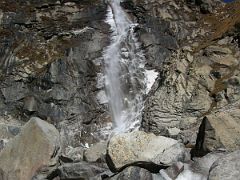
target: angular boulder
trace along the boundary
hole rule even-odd
[[[115,172],[120,171],[125,167],[132,165],[139,166],[147,169],[153,172],[158,172],[162,168],[169,166],[178,161],[184,161],[186,157],[186,152],[184,146],[176,140],[168,138],[161,136],[157,136],[153,134],[149,134],[142,131],[135,131],[135,132],[120,134],[113,136],[110,140],[108,146],[107,153],[106,157],[108,165],[111,171]]]
[[[174,164],[168,168],[164,170],[165,169],[160,170],[160,173],[163,178],[168,180],[169,179],[176,179],[179,174],[184,170],[184,164],[180,162],[178,162]]]
[[[1,151],[0,156],[0,180],[9,180],[13,179],[20,180],[27,180],[32,179],[35,174],[43,168],[47,169],[47,168],[56,164],[57,156],[60,150],[60,137],[59,133],[56,128],[52,125],[38,118],[31,118],[29,122],[23,127],[19,135],[18,135],[8,143],[6,147]]]
[[[239,149],[240,147],[240,112],[238,108],[233,108],[229,109],[224,110],[226,111],[216,112],[206,116],[203,120],[201,126],[200,126],[196,144],[193,155],[198,154],[196,153],[211,152],[220,149],[225,149],[229,151],[234,151]]]
[[[104,158],[106,154],[107,146],[107,142],[100,142],[98,143],[97,143],[92,146],[85,151],[84,155],[84,159],[88,162],[95,162],[104,160]]]
[[[240,170],[239,172],[240,166],[240,150],[237,150],[237,151],[230,153],[223,157],[218,159],[212,166],[210,170],[210,173],[208,179],[211,180],[236,180],[240,178]]]
[[[225,155],[225,152],[213,152],[215,153],[210,153],[205,156],[201,158],[194,158],[194,161],[191,161],[187,163],[184,163],[184,167],[182,172],[176,177],[178,178],[173,178],[171,179],[182,180],[207,180],[207,179],[209,175],[209,171],[214,162]],[[167,175],[169,174],[168,172]],[[175,170],[176,172],[176,169]]]
[[[132,180],[152,180],[153,178],[153,174],[152,174],[148,171],[145,169],[138,167],[137,167],[131,166],[133,167],[129,167],[125,169],[121,172],[110,178],[108,179],[111,180],[129,180],[127,179]]]
[[[83,157],[85,149],[84,147],[76,147],[74,148],[70,146],[69,145],[66,149],[65,147],[65,152],[63,153],[63,157],[65,157],[72,160],[74,162],[78,162],[83,160]]]

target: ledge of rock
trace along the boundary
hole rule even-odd
[[[35,174],[43,168],[54,167],[57,161],[58,154],[60,149],[60,137],[59,133],[56,128],[52,125],[38,118],[31,118],[29,122],[22,129],[20,134],[10,141],[5,148],[1,151],[0,156],[0,180],[14,180],[12,179],[20,180],[28,180],[32,178]]]
[[[166,167],[177,161],[184,161],[186,157],[185,149],[183,145],[177,141],[172,139],[161,136],[155,136],[154,134],[150,134],[140,131],[136,131],[130,133],[120,134],[113,136],[110,140],[108,145],[107,154],[107,162],[110,169],[112,172],[120,171],[124,168],[130,165],[140,166],[152,172],[157,172],[161,169]]]

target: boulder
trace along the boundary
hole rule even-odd
[[[95,144],[85,151],[84,156],[84,160],[86,160],[88,162],[97,162],[99,159],[99,161],[103,160],[106,154],[107,146],[107,142],[100,142]]]
[[[160,170],[160,172],[161,176],[168,180],[169,179],[176,179],[176,178],[184,169],[184,164],[180,162],[176,162],[178,163],[175,163],[170,167],[165,170],[161,169],[163,170]]]
[[[65,147],[64,157],[65,157],[72,160],[74,162],[78,162],[83,160],[83,157],[85,149],[84,147],[76,147],[74,148],[70,146],[69,145],[66,149]]]
[[[210,153],[205,156],[201,158],[194,158],[194,160],[192,161],[188,161],[187,163],[183,163],[179,162],[174,164],[170,167],[164,170],[160,170],[160,176],[165,180],[170,180],[174,179],[179,180],[207,180],[208,174],[209,176],[209,171],[213,163],[221,157],[224,156],[225,153],[221,152],[213,152],[215,153]]]
[[[238,150],[236,151],[231,153],[221,158],[220,158],[212,165],[208,179],[211,180],[231,180],[235,180],[239,179],[240,175],[240,170],[239,172],[240,166],[240,150]]]
[[[137,167],[131,166],[133,167],[129,167],[123,170],[123,171],[116,175],[108,179],[111,180],[151,180],[153,179],[153,175],[148,171],[145,169],[138,167]]]
[[[19,82],[12,84],[12,86],[4,88],[1,89],[1,91],[5,99],[5,102],[14,102],[21,99],[25,97],[25,96],[28,92],[28,90],[26,86],[23,82]]]
[[[103,168],[98,166],[94,164],[90,164],[86,162],[80,162],[76,163],[67,163],[60,166],[56,172],[56,175],[57,173],[59,178],[60,176],[60,179],[70,179],[82,179],[86,180],[94,178],[97,175],[102,173],[106,171],[106,168]]]
[[[31,118],[29,122],[23,127],[19,135],[12,139],[7,145],[0,153],[0,169],[1,175],[0,179],[3,180],[17,179],[20,180],[27,180],[31,179],[35,175],[37,171],[41,171],[42,168],[47,169],[47,167],[53,167],[56,163],[59,151],[60,151],[60,136],[56,128],[52,125],[38,118]]]
[[[153,134],[149,134],[142,131],[136,131],[129,133],[119,134],[112,137],[109,142],[107,152],[107,162],[111,171],[116,172],[114,171],[119,171],[123,168],[130,165],[134,165],[146,168],[152,172],[158,172],[161,168],[172,165],[175,162],[180,161],[184,161],[186,157],[184,145],[173,139],[168,138],[161,136],[157,136]]]
[[[236,150],[240,148],[240,112],[238,108],[230,108],[232,109],[222,111],[220,112],[216,112],[206,116],[203,120],[201,126],[200,126],[196,144],[195,149],[196,152],[208,152],[220,149],[225,149],[231,151],[232,151]]]
[[[217,152],[213,152],[206,155],[200,158],[194,158],[194,162],[191,164],[191,168],[192,170],[201,174],[205,176],[206,177],[208,176],[209,172],[209,171],[211,167],[214,163],[216,161],[220,158],[224,156],[227,153],[219,151]]]

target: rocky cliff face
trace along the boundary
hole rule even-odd
[[[146,131],[175,138],[180,139],[185,143],[195,144],[198,128],[205,116],[215,116],[215,113],[226,111],[224,115],[229,116],[228,120],[219,118],[215,119],[215,123],[227,121],[238,124],[238,118],[232,120],[231,116],[239,117],[237,114],[231,115],[227,112],[237,112],[239,101],[239,45],[237,40],[239,37],[239,2],[228,5],[221,4],[221,1],[203,1],[199,2],[189,1],[151,1],[151,3],[144,1],[125,1],[125,7],[129,9],[141,26],[138,32],[146,53],[149,66],[158,69],[160,76],[145,104],[142,127]],[[205,133],[200,131],[197,144],[212,138],[218,140],[218,147],[229,148],[228,146],[220,145],[221,134],[217,131],[228,131],[226,127],[218,127],[217,129],[213,128],[211,135],[207,135],[210,129],[204,129]],[[239,141],[236,137],[230,135],[227,140],[231,139],[232,145],[238,147]],[[200,135],[206,133],[205,138]],[[204,145],[203,149],[208,150]],[[230,10],[232,14],[228,14]]]
[[[104,22],[107,5],[102,1],[58,1],[54,0],[50,1],[16,1],[5,0],[0,2],[0,61],[1,65],[0,70],[1,74],[0,85],[1,92],[0,109],[0,114],[1,122],[6,122],[10,124],[21,125],[25,123],[31,116],[38,116],[57,126],[64,138],[63,140],[66,145],[78,146],[80,142],[85,143],[85,135],[91,143],[98,141],[98,137],[92,136],[85,133],[91,131],[97,134],[107,116],[104,107],[100,105],[96,99],[96,95],[99,89],[97,87],[97,75],[101,70],[100,66],[103,48],[108,44],[108,39],[109,27]]]

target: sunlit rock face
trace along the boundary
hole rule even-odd
[[[146,131],[168,136],[182,140],[186,143],[195,144],[197,136],[198,129],[203,117],[208,114],[223,109],[227,105],[230,109],[238,106],[239,96],[236,94],[239,92],[237,84],[231,86],[231,79],[239,78],[239,62],[238,31],[239,13],[237,9],[239,7],[239,3],[224,5],[221,1],[201,2],[212,8],[212,11],[206,12],[202,12],[202,5],[192,1],[154,1],[151,4],[143,0],[138,1],[124,1],[124,6],[131,14],[135,20],[140,23],[139,36],[145,49],[148,65],[157,68],[160,75],[146,101],[143,115],[142,128]],[[233,35],[225,36],[224,34],[231,31],[233,27]],[[231,8],[232,14],[228,13]],[[208,22],[208,26],[203,24]]]

